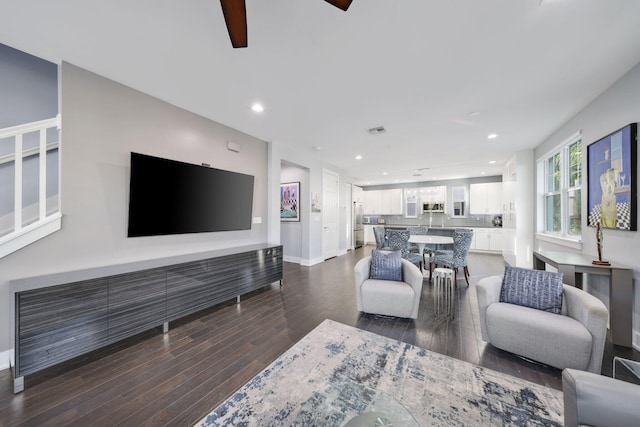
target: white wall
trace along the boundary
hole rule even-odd
[[[3,128],[55,117],[58,112],[58,69],[57,65],[2,44],[0,45],[0,128]]]
[[[537,160],[577,131],[581,130],[585,149],[583,165],[582,212],[582,234],[583,244],[581,250],[572,249],[537,239],[535,248],[573,252],[581,252],[597,258],[597,252],[594,228],[587,227],[587,179],[586,146],[627,124],[640,121],[640,65],[637,65],[618,81],[536,148],[534,156]],[[638,289],[640,274],[640,232],[635,232],[604,229],[604,240],[603,258],[618,264],[629,266],[634,269],[634,345],[640,348],[640,293]],[[607,284],[592,276],[589,280],[590,291],[608,303]],[[638,182],[636,177],[636,192]]]
[[[309,179],[309,171],[303,168],[287,163],[283,163],[281,169],[281,183],[292,182],[300,182],[300,203],[299,207],[300,211],[300,222],[280,222],[281,234],[281,243],[283,246],[283,255],[284,261],[298,263],[303,259],[303,241],[308,244],[307,238],[310,220],[308,213],[310,211],[307,206],[310,202]],[[307,247],[305,252],[308,253]]]
[[[11,297],[9,282],[15,279],[176,255],[201,252],[219,248],[266,242],[268,219],[268,150],[265,142],[186,111],[64,62],[61,68],[61,112],[62,116],[61,187],[63,228],[56,233],[0,260],[0,355],[11,348],[13,333],[10,329]],[[253,217],[262,217],[262,224],[253,224],[251,230],[137,238],[127,238],[129,164],[131,151],[197,164],[204,162],[218,168],[255,175]],[[228,139],[241,145],[241,153],[229,152],[225,146]],[[0,360],[0,367],[5,366],[5,361]]]
[[[279,185],[281,178],[281,163],[293,164],[308,171],[308,190],[305,202],[301,207],[302,218],[308,218],[308,226],[302,228],[301,265],[310,266],[324,261],[322,254],[322,213],[311,212],[310,197],[311,192],[322,193],[322,178],[324,169],[337,173],[340,179],[339,186],[341,192],[340,197],[341,202],[347,203],[342,194],[345,184],[352,182],[352,177],[347,173],[317,159],[312,148],[308,147],[301,143],[298,149],[294,149],[289,146],[285,147],[282,143],[273,140],[269,145],[268,163],[269,167],[269,197],[268,208],[269,212],[268,237],[268,242],[274,244],[280,243],[281,229],[281,224],[279,220],[279,208],[280,204]],[[341,215],[339,226],[340,231],[346,229],[349,220],[348,215]],[[348,248],[346,239],[342,238],[339,242],[338,253],[344,253]],[[350,196],[346,196],[349,204],[351,203]]]
[[[58,114],[58,69],[57,65],[4,45],[0,43],[0,129],[41,120],[53,118]],[[0,227],[0,233],[13,231],[14,194],[13,185],[15,172],[13,162],[0,164]],[[58,192],[57,165],[58,157],[55,149],[47,155],[47,197],[57,196]],[[39,193],[37,181],[24,180],[23,206],[32,206],[38,202]],[[24,173],[28,176],[30,172],[38,171],[38,156],[31,156],[24,159]],[[39,137],[37,133],[26,134],[23,143],[25,149],[39,146]],[[14,153],[15,147],[13,140],[5,140],[0,145],[0,156]],[[47,143],[58,141],[56,132],[49,131]],[[24,211],[25,218],[30,218]]]

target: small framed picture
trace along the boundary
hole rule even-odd
[[[282,183],[280,187],[280,196],[281,200],[280,215],[281,221],[286,222],[296,222],[300,221],[300,203],[299,205],[300,197],[300,182],[293,182],[289,183]]]

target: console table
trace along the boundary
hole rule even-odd
[[[564,283],[582,289],[583,279],[583,274],[607,276],[609,280],[609,306],[610,328],[613,344],[632,348],[633,278],[633,269],[624,266],[613,264],[606,266],[592,264],[593,257],[582,254],[548,251],[534,251],[534,269],[545,270],[545,264],[553,265],[563,276]]]
[[[15,347],[14,393],[24,390],[24,376],[111,344],[146,330],[162,326],[164,333],[168,331],[169,322],[234,298],[278,281],[282,284],[283,270],[283,253],[281,245],[259,244],[207,252],[76,271],[11,281],[11,288],[14,295]]]

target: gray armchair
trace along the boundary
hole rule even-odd
[[[401,259],[403,282],[394,281],[370,279],[371,256],[361,259],[354,268],[355,276],[355,284],[357,309],[367,313],[406,318],[416,319],[418,315],[419,304],[422,290],[423,276],[419,268],[407,260]]]
[[[582,425],[598,427],[610,426],[623,427],[635,427],[640,425],[640,412],[638,408],[640,404],[640,386],[622,381],[588,372],[571,369],[565,369],[562,374],[564,406],[564,421],[566,427],[576,427]]]
[[[601,368],[607,329],[608,312],[605,306],[600,300],[586,292],[568,285],[563,285],[563,293],[562,314],[556,314],[499,301],[502,283],[502,276],[492,276],[480,280],[476,286],[480,318],[480,323],[483,340],[498,348],[560,369],[569,368],[585,370],[597,373],[601,373]]]

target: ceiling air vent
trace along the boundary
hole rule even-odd
[[[384,127],[383,126],[379,126],[377,127],[376,127],[368,129],[368,132],[373,135],[383,133],[386,131]]]

